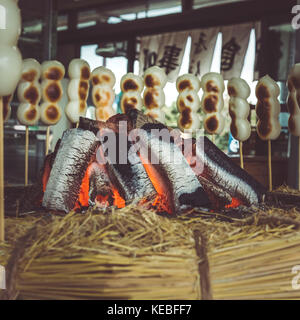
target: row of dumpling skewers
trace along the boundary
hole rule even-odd
[[[20,103],[17,114],[19,122],[27,127],[36,124],[39,120],[48,126],[56,124],[61,119],[61,110],[59,106],[63,91],[60,81],[64,78],[65,70],[64,66],[58,61],[47,61],[40,65],[35,59],[24,59],[20,81],[17,92]],[[190,74],[180,76],[175,83],[178,92],[177,107],[179,112],[178,125],[181,131],[191,133],[201,127],[200,119],[197,113],[201,106],[205,114],[203,123],[206,131],[213,136],[222,133],[225,123],[225,118],[222,110],[224,106],[223,94],[225,89],[224,82],[221,74],[211,72],[204,75],[201,80]],[[87,62],[81,59],[73,59],[69,65],[68,72],[70,79],[67,92],[68,92],[69,101],[64,111],[71,123],[78,123],[79,117],[85,115],[87,108],[87,100],[91,81],[93,86],[92,93],[93,102],[96,108],[96,119],[105,121],[115,113],[112,106],[115,98],[114,87],[116,80],[112,71],[104,67],[98,67],[92,73]],[[121,109],[123,113],[132,108],[141,109],[143,105],[147,108],[145,113],[161,122],[165,122],[165,115],[162,109],[165,104],[165,95],[163,89],[167,81],[167,77],[163,70],[156,66],[148,69],[142,78],[131,73],[124,75],[121,80]],[[257,132],[260,138],[268,141],[269,153],[271,152],[271,140],[277,139],[281,131],[281,127],[278,118],[280,111],[280,106],[278,98],[280,92],[277,83],[268,76],[260,79],[256,87],[257,104],[256,111],[258,119]],[[247,99],[250,94],[250,88],[246,81],[240,78],[233,78],[228,83],[227,89],[229,97],[229,114],[231,118],[231,132],[234,138],[240,142],[240,152],[241,166],[243,167],[242,143],[250,137],[251,127],[248,118],[250,111],[250,107]],[[299,123],[300,113],[299,108],[292,108],[297,102],[296,88],[297,82],[290,79],[298,79],[300,75],[297,65],[292,71],[289,80],[290,97],[288,103],[291,114],[289,125],[290,132],[295,135],[300,136],[300,127]],[[198,94],[200,88],[204,91],[200,102]],[[10,96],[5,101],[5,105],[9,105]],[[269,155],[269,168],[271,168],[270,162],[271,157]],[[38,106],[42,97],[42,106]],[[10,112],[6,112],[6,117],[6,121]],[[47,151],[49,143],[47,139],[46,146]],[[41,76],[42,82],[38,82]],[[272,184],[270,179],[270,190]]]

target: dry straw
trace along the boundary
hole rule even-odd
[[[8,290],[3,292],[2,299],[192,299],[210,298],[221,299],[281,299],[300,298],[300,290],[292,289],[292,280],[295,275],[291,273],[293,266],[300,264],[300,234],[297,230],[300,226],[299,212],[295,209],[286,210],[270,209],[263,211],[257,209],[254,215],[242,220],[231,218],[221,222],[222,215],[214,214],[212,218],[206,218],[211,213],[199,212],[191,212],[179,217],[160,216],[142,207],[128,206],[119,210],[112,209],[96,213],[93,209],[84,214],[71,213],[65,216],[53,215],[32,215],[25,218],[8,218],[6,225],[7,242],[0,247],[0,264],[6,265],[8,274]]]

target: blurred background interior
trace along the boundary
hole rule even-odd
[[[101,65],[108,67],[115,73],[117,81],[115,88],[117,98],[114,105],[117,111],[120,92],[120,78],[127,72],[139,73],[139,46],[141,37],[148,35],[235,24],[247,22],[260,22],[261,34],[259,40],[253,24],[241,74],[251,87],[250,97],[252,133],[250,139],[244,143],[245,168],[260,181],[267,185],[267,168],[266,163],[267,143],[257,138],[256,130],[255,103],[256,105],[254,69],[262,76],[268,74],[276,80],[281,88],[280,100],[281,106],[280,120],[282,127],[280,138],[272,143],[274,182],[275,187],[285,182],[295,187],[297,183],[295,175],[296,162],[290,150],[297,147],[287,128],[288,115],[285,102],[287,95],[285,83],[288,71],[295,62],[296,32],[291,25],[291,9],[297,1],[221,0],[217,1],[201,0],[80,0],[18,0],[22,15],[23,27],[19,45],[23,58],[34,58],[41,62],[52,59],[60,60],[67,69],[69,62],[74,58],[80,57],[88,61],[92,69]],[[24,184],[24,151],[25,127],[18,124],[16,113],[18,102],[15,96],[12,105],[12,117],[5,125],[5,183],[11,185]],[[34,182],[43,163],[46,127],[40,126],[30,127],[29,170],[29,181]],[[165,86],[167,125],[176,126],[177,112],[176,105],[177,93],[174,83],[169,83]],[[216,144],[238,162],[238,145],[229,133],[230,118],[222,135],[216,137]],[[220,72],[222,45],[222,32],[218,33],[210,71]],[[179,75],[189,72],[189,59],[191,47],[191,36],[186,43],[184,55]],[[52,127],[52,148],[64,129],[69,125],[64,118],[57,126]],[[94,108],[90,97],[87,117],[94,118]],[[225,110],[229,108],[225,89]],[[259,51],[259,60],[255,59]],[[66,88],[67,79],[63,83]]]

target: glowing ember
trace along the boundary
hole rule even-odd
[[[242,202],[236,198],[232,198],[232,200],[231,204],[225,206],[225,208],[237,208],[238,206],[242,205]]]
[[[42,180],[43,188],[43,192],[45,192],[46,188],[49,178],[51,170],[50,164],[49,161],[46,160],[45,163],[43,175]]]
[[[124,208],[125,206],[125,200],[122,198],[117,190],[118,189],[113,188],[114,205],[115,206],[118,208]]]

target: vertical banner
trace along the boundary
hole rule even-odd
[[[140,50],[139,63],[140,67],[139,72],[141,76],[145,70],[150,67],[156,65],[164,69],[168,77],[168,81],[172,82],[176,81],[181,66],[185,48],[189,32],[175,32],[173,33],[167,33],[159,35],[147,36],[141,38]]]
[[[219,26],[214,28],[210,28],[198,30],[194,30],[190,32],[191,38],[191,49],[190,56],[189,73],[193,74],[201,78],[202,76],[210,71],[212,61],[216,43],[217,37],[220,30]]]
[[[225,80],[229,80],[233,77],[240,77],[243,65],[246,52],[249,42],[251,28],[253,27],[253,23],[246,23],[248,24],[233,25],[222,27],[223,41],[221,59],[221,72]]]

